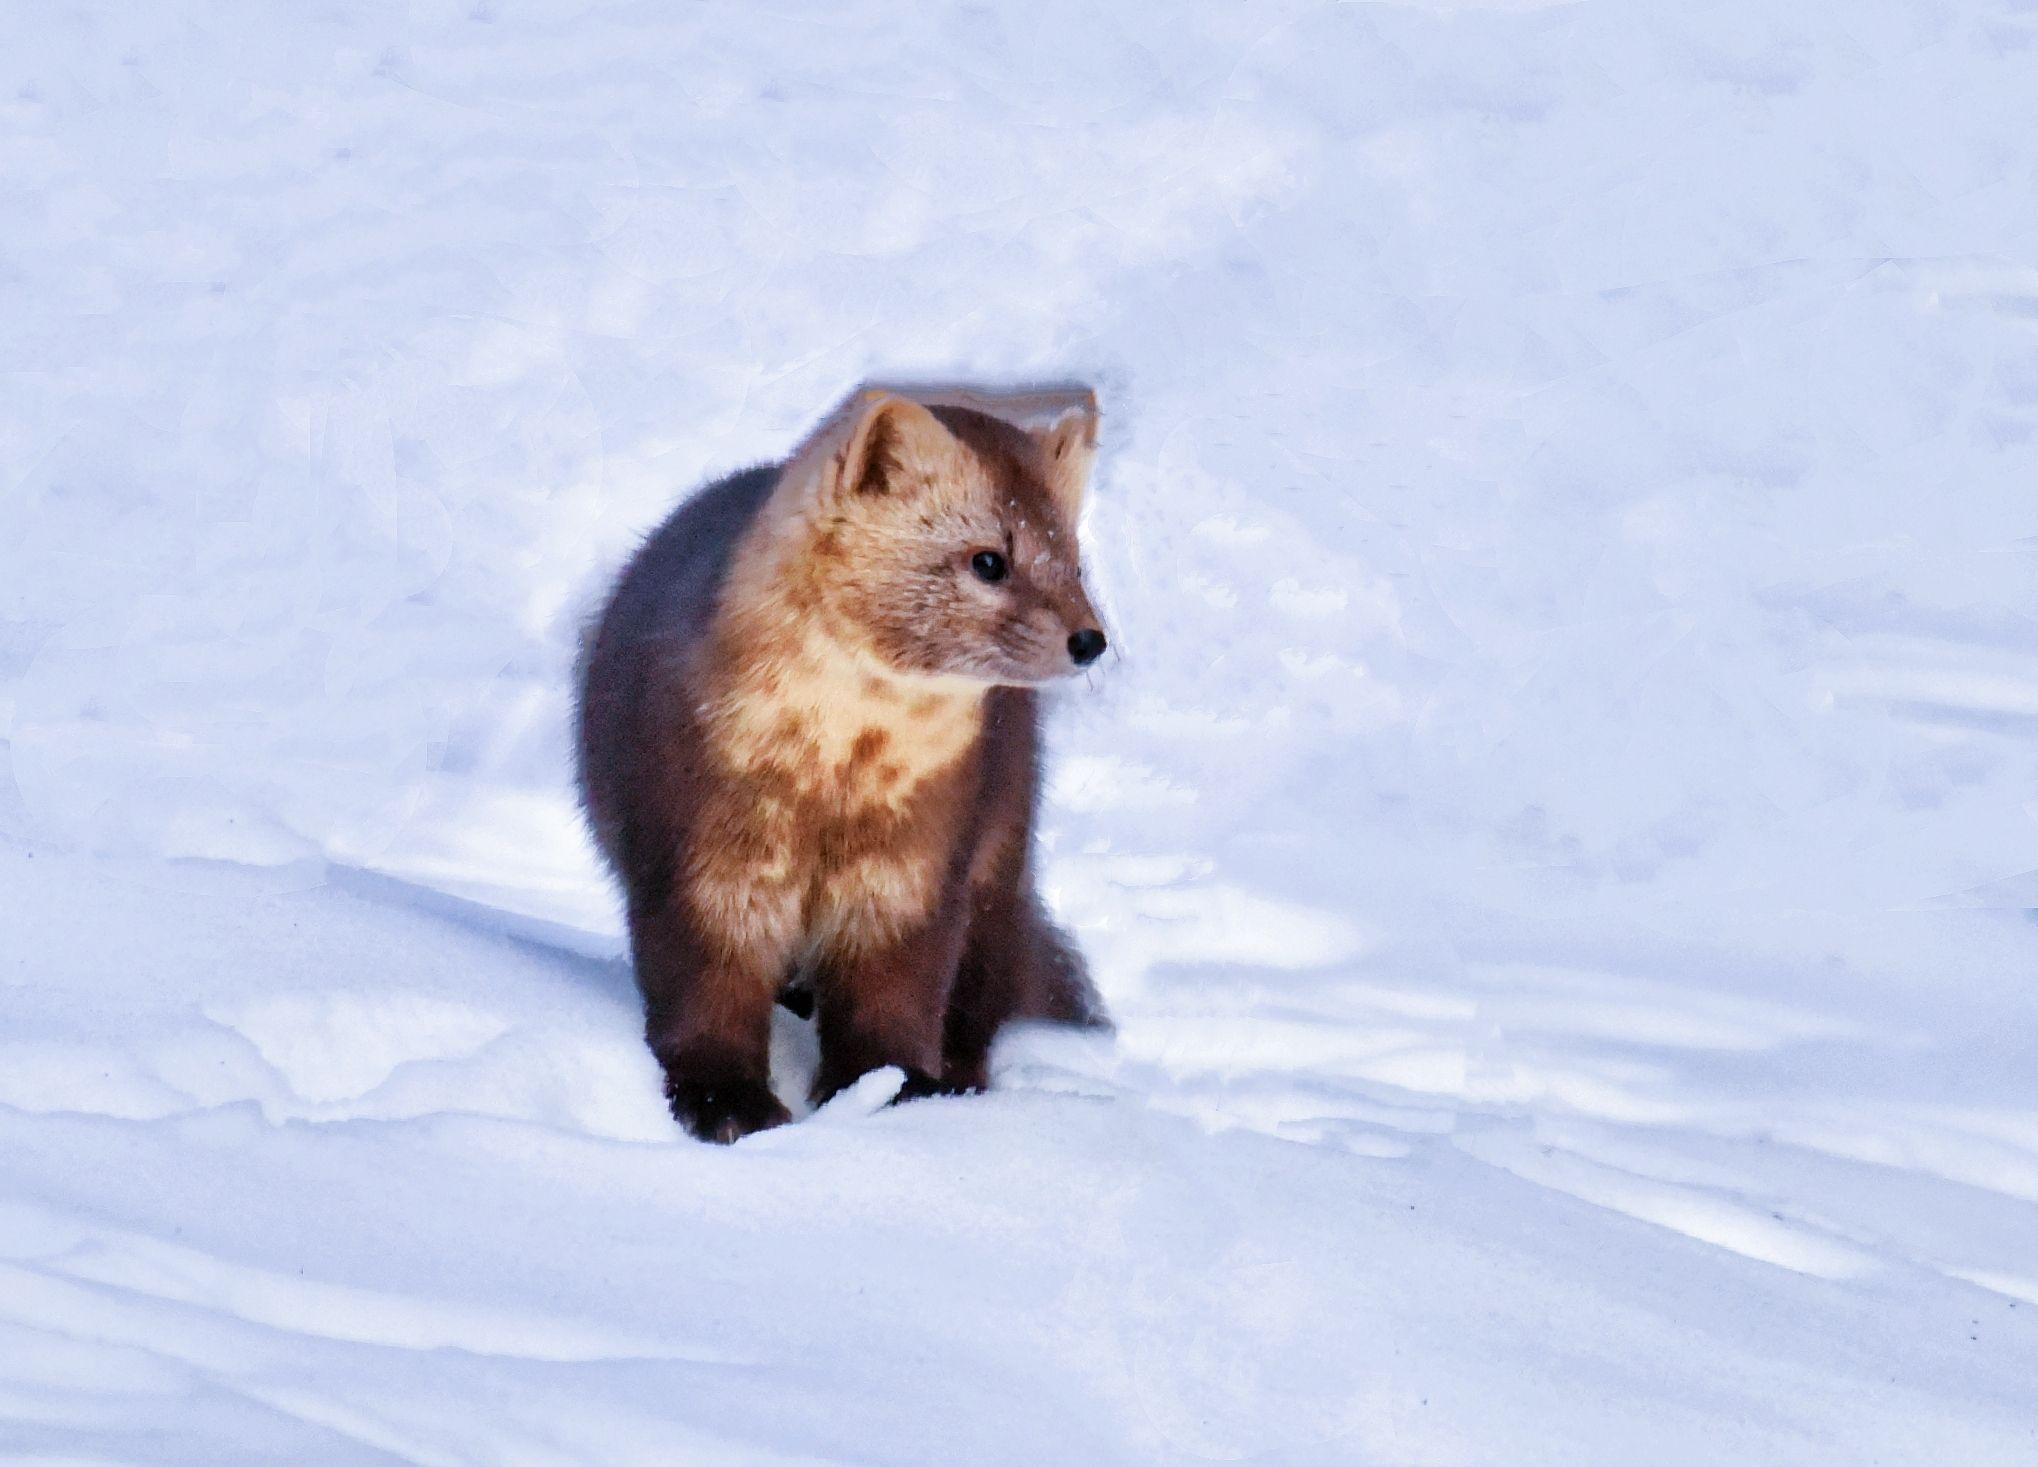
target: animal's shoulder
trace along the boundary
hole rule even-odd
[[[738,543],[770,495],[779,475],[779,466],[767,465],[745,470],[709,484],[680,504],[642,545],[624,574],[613,612],[629,621],[638,635],[695,637],[704,632],[712,619],[717,596],[731,566]]]

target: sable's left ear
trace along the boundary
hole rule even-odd
[[[1071,525],[1079,515],[1088,486],[1094,460],[1099,416],[1093,393],[1084,392],[1084,401],[1035,433],[1045,465],[1048,485]]]

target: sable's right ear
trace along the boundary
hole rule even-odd
[[[946,428],[921,404],[875,388],[858,395],[847,413],[850,425],[846,438],[830,457],[823,469],[821,491],[825,497],[840,499],[893,492],[912,482],[915,470],[932,469],[954,445]]]

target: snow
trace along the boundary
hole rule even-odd
[[[21,1462],[2014,1463],[2038,1462],[2038,1006],[2038,20],[2016,3],[1655,3],[761,8],[462,4],[18,6],[0,17],[0,1023],[0,1454]],[[884,1074],[801,1122],[722,1151],[685,1141],[662,1111],[607,890],[571,805],[566,690],[579,624],[638,535],[705,476],[777,454],[857,380],[1094,380],[1108,418],[1085,542],[1115,650],[1054,708],[1044,871],[1121,1025],[1115,1039],[1022,1032],[1001,1048],[993,1095],[888,1109]],[[795,1090],[813,1039],[782,1015],[778,1067]]]

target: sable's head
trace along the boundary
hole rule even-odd
[[[1107,641],[1081,582],[1076,525],[1095,450],[1095,407],[1078,408],[1036,433],[966,407],[929,406],[876,390],[857,399],[818,469],[808,551],[809,587],[836,635],[860,644],[895,671],[909,676],[955,676],[989,684],[1034,685],[1069,674],[1100,656]]]

